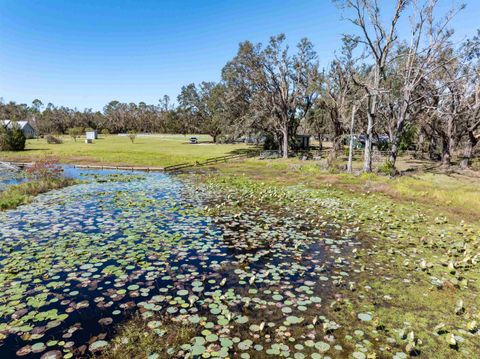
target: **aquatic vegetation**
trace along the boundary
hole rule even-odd
[[[5,186],[3,191],[0,191],[0,211],[8,209],[12,209],[29,202],[37,195],[43,193],[56,189],[62,188],[76,183],[74,180],[62,178],[54,178],[50,179],[33,180],[14,185]]]
[[[399,358],[425,352],[433,340],[442,342],[446,350],[463,356],[471,353],[478,328],[477,306],[466,292],[443,314],[444,327],[429,319],[429,334],[418,330],[418,325],[424,325],[421,314],[415,323],[409,314],[392,316],[396,300],[406,305],[393,286],[380,287],[381,283],[403,279],[403,289],[407,292],[436,277],[440,287],[446,287],[443,270],[463,276],[457,282],[459,290],[473,283],[475,248],[466,238],[444,267],[445,258],[435,258],[424,248],[399,259],[392,256],[397,251],[405,253],[410,247],[394,247],[382,257],[378,236],[389,236],[398,241],[399,229],[423,223],[426,219],[417,215],[398,219],[388,216],[388,210],[379,205],[361,217],[353,211],[359,203],[332,190],[313,192],[305,188],[278,188],[244,180],[213,180],[197,182],[159,174],[133,175],[130,180],[125,172],[118,176],[104,173],[94,176],[82,176],[87,182],[42,195],[29,205],[0,214],[0,331],[0,355],[8,357],[21,356],[71,357],[95,355],[107,358],[146,357],[150,358],[237,357],[243,358],[282,357],[305,358],[344,357],[365,358],[373,353]],[[394,279],[391,270],[414,268],[416,278],[403,273]],[[360,230],[370,231],[370,218],[376,218],[377,224],[370,239]]]
[[[138,181],[92,181],[43,195],[30,205],[2,214],[1,252],[7,254],[0,258],[1,318],[0,331],[4,334],[0,352],[21,355],[46,352],[47,348],[74,355],[96,352],[108,346],[109,327],[137,310],[154,334],[161,335],[165,316],[203,328],[192,343],[182,343],[178,355],[217,351],[227,354],[237,344],[247,352],[261,347],[273,353],[291,351],[290,346],[276,347],[271,338],[277,336],[287,339],[289,331],[313,321],[313,314],[322,306],[321,301],[331,295],[328,284],[317,279],[330,277],[339,280],[348,275],[334,259],[344,246],[356,245],[355,238],[343,237],[333,242],[324,231],[296,218],[279,217],[268,211],[210,217],[203,213],[204,203],[216,199],[208,193],[198,194],[196,189],[164,175],[150,175]],[[24,343],[20,348],[12,336],[20,336]]]
[[[474,223],[454,222],[442,215],[434,214],[419,203],[400,203],[380,194],[342,190],[327,184],[321,187],[289,186],[282,185],[285,174],[275,172],[280,178],[264,183],[259,178],[264,178],[257,173],[253,179],[243,175],[211,175],[200,179],[225,193],[225,201],[209,209],[213,213],[219,213],[228,208],[232,211],[239,211],[248,207],[263,208],[267,205],[280,207],[283,211],[308,221],[324,221],[324,225],[339,229],[341,233],[357,232],[360,244],[344,257],[340,256],[335,260],[341,263],[347,258],[355,267],[348,278],[347,291],[339,287],[339,299],[331,308],[330,317],[342,325],[345,336],[344,346],[353,350],[359,345],[365,346],[365,353],[375,354],[391,352],[397,346],[394,356],[412,355],[469,357],[480,350],[477,330],[468,331],[469,323],[480,318],[480,309],[478,300],[480,265],[480,227]],[[457,345],[445,345],[445,336],[448,332],[460,340]],[[363,345],[367,332],[371,337],[369,346]],[[441,324],[443,328],[434,335],[435,327]],[[391,332],[398,332],[404,334],[392,337]]]

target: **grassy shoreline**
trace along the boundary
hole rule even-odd
[[[42,180],[34,180],[15,185],[8,186],[4,191],[0,192],[0,211],[17,208],[19,206],[31,202],[37,195],[51,191],[51,190],[60,189],[77,183],[77,181],[71,179],[57,178]]]

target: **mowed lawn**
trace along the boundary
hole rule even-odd
[[[189,138],[193,135],[163,135],[137,136],[133,144],[127,136],[108,135],[110,136],[102,136],[92,144],[86,144],[83,137],[75,141],[67,136],[62,136],[63,144],[49,144],[43,139],[33,139],[27,141],[26,150],[21,152],[0,152],[0,160],[23,161],[29,162],[42,157],[57,157],[62,163],[119,165],[146,166],[167,166],[186,162],[193,163],[213,157],[234,154],[251,147],[244,144],[214,144],[210,136],[204,135],[194,135],[199,139],[199,144],[189,144]]]

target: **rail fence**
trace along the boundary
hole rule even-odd
[[[182,163],[170,166],[164,167],[164,171],[168,172],[177,171],[189,168],[196,167],[205,166],[213,164],[222,162],[224,163],[228,161],[237,159],[244,158],[252,157],[258,155],[261,151],[249,151],[243,153],[228,155],[221,156],[209,158],[204,161],[197,161],[194,163]]]

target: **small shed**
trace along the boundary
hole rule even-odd
[[[308,150],[310,147],[310,135],[298,135],[294,138],[296,138],[296,145],[298,149],[304,150]]]
[[[92,130],[94,131],[87,131],[86,134],[86,140],[92,140],[92,141],[96,139],[98,139],[98,135],[96,130]]]

